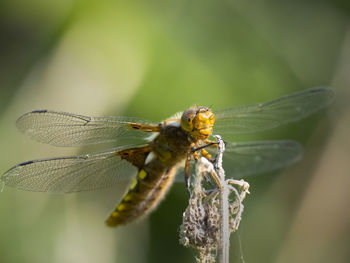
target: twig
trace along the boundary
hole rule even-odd
[[[191,190],[190,188],[191,197],[190,195],[189,205],[183,215],[183,222],[180,232],[180,241],[183,245],[193,247],[199,251],[199,257],[196,262],[207,263],[216,262],[229,263],[229,243],[230,234],[238,229],[243,210],[243,206],[242,202],[248,192],[249,184],[242,180],[239,181],[231,179],[225,180],[225,172],[222,166],[222,158],[225,147],[224,143],[219,136],[215,136],[218,141],[218,152],[214,165],[202,156],[198,162],[196,168],[196,176]],[[203,178],[207,178],[209,174],[211,180],[217,185],[217,188],[207,190],[203,185]],[[233,197],[230,201],[231,194]]]
[[[225,150],[225,144],[220,136],[215,136],[218,141],[218,151],[217,160],[215,164],[216,171],[218,176],[220,180],[220,187],[219,191],[220,199],[220,210],[219,208],[220,216],[220,226],[219,230],[220,232],[219,237],[220,237],[218,246],[217,250],[218,256],[218,261],[221,263],[229,263],[229,248],[230,244],[229,239],[230,239],[229,220],[229,194],[230,190],[228,185],[225,180],[225,172],[222,166],[222,161],[223,153]]]

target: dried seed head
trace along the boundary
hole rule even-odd
[[[188,206],[183,215],[183,223],[180,228],[180,243],[186,246],[194,248],[199,252],[199,257],[196,262],[207,263],[216,262],[218,251],[224,247],[223,241],[229,245],[229,237],[231,233],[237,230],[240,222],[243,210],[243,206],[242,202],[248,192],[249,184],[242,180],[239,181],[230,179],[225,181],[222,165],[222,158],[216,158],[221,161],[215,164],[216,169],[207,159],[201,158],[198,162],[196,168],[196,175],[190,192],[191,194]],[[204,187],[203,178],[209,178],[218,185],[218,188],[208,190]],[[229,235],[222,235],[225,228]],[[228,213],[222,213],[225,206]],[[227,218],[223,218],[222,214],[227,214]],[[227,236],[227,240],[223,240],[223,236]],[[222,193],[226,191],[226,195]],[[225,195],[225,200],[222,199]],[[222,154],[223,151],[218,153]]]

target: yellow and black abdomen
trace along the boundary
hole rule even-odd
[[[134,178],[127,192],[124,196],[119,204],[106,221],[107,225],[114,226],[122,225],[130,222],[152,211],[164,196],[167,191],[170,187],[175,177],[176,171],[176,167],[166,167],[159,159],[155,159],[139,171],[137,177]]]

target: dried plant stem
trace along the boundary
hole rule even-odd
[[[215,165],[216,170],[221,184],[219,187],[221,188],[219,192],[220,198],[220,210],[219,208],[220,216],[220,223],[221,227],[219,229],[220,233],[219,234],[219,242],[217,250],[218,258],[219,263],[229,263],[230,230],[229,229],[229,191],[230,193],[229,187],[225,180],[225,172],[222,166],[222,157],[225,150],[225,145],[223,141],[220,136],[215,136],[218,141],[218,149],[217,161]]]
[[[211,263],[216,262],[225,263],[229,263],[229,248],[230,244],[229,240],[231,232],[237,231],[243,210],[243,206],[242,202],[248,192],[249,184],[242,180],[225,179],[225,172],[222,166],[222,157],[225,149],[225,145],[220,136],[216,136],[218,143],[218,153],[214,165],[202,156],[198,162],[196,168],[196,176],[192,186],[189,204],[183,216],[183,222],[180,232],[180,241],[183,245],[193,247],[199,251],[199,257],[196,262],[205,263]],[[206,190],[202,182],[204,178],[216,184],[217,188]],[[229,199],[232,194],[233,198]]]

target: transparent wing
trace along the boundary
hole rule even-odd
[[[277,127],[281,125],[296,121],[305,117],[323,108],[331,102],[334,96],[333,90],[327,87],[319,87],[309,89],[282,97],[268,102],[252,105],[237,107],[232,108],[215,112],[216,121],[215,122],[213,134],[225,135],[226,134],[239,134],[252,133],[266,130]]]
[[[21,163],[8,170],[0,179],[8,186],[23,190],[40,192],[67,193],[107,188],[122,182],[127,182],[132,176],[136,174],[137,169],[133,165],[126,161],[121,159],[117,154],[122,148],[120,147],[107,151],[89,155],[90,154],[75,156],[61,157],[55,158],[34,160]]]
[[[226,144],[226,149],[223,155],[223,165],[227,177],[231,177],[237,179],[251,175],[264,173],[276,170],[299,160],[302,155],[302,147],[298,142],[294,141],[282,140],[284,141],[262,141],[239,143],[230,143]],[[207,148],[215,157],[215,150]]]
[[[44,110],[30,112],[23,115],[17,120],[17,126],[19,130],[27,135],[31,138],[37,141],[50,144],[56,146],[78,146],[92,144],[111,142],[117,142],[119,145],[129,143],[144,143],[146,139],[150,136],[150,132],[143,132],[131,129],[131,124],[136,123],[145,124],[143,123],[152,124],[149,122],[130,117],[120,117],[116,116],[106,117],[91,117],[62,112]]]

